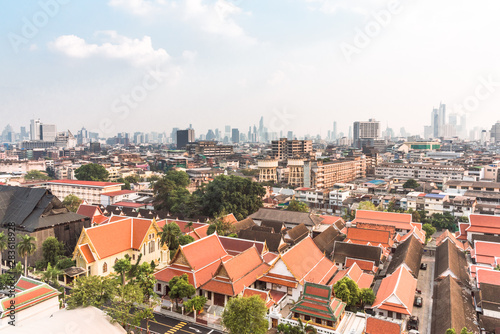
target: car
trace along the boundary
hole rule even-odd
[[[411,316],[408,321],[407,326],[408,331],[413,330],[417,330],[418,332],[419,320],[417,316]]]
[[[420,268],[422,270],[427,270],[427,263],[421,263]]]
[[[423,300],[422,297],[418,296],[415,296],[414,301],[414,306],[421,307],[422,307]]]
[[[417,289],[415,290],[417,294],[421,294],[423,292],[421,290]]]

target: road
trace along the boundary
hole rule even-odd
[[[418,278],[417,289],[421,290],[422,292],[421,296],[423,300],[423,306],[421,307],[414,306],[412,314],[417,316],[420,322],[419,325],[419,332],[422,334],[430,333],[431,322],[432,312],[432,303],[433,285],[434,281],[433,281],[435,261],[434,257],[428,256],[424,254],[422,257],[422,263],[427,263],[427,270],[420,270]]]
[[[150,329],[153,334],[159,333],[160,334],[222,334],[222,332],[212,329],[191,323],[174,319],[162,314],[155,313],[155,321],[150,321],[149,324]],[[141,321],[141,328],[146,329],[146,321]]]

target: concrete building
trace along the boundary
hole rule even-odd
[[[368,122],[358,121],[354,122],[353,127],[353,142],[355,147],[360,148],[367,146],[373,146],[373,141],[381,137],[380,122],[370,118]]]
[[[272,141],[272,156],[277,159],[281,161],[297,157],[309,157],[312,150],[312,140],[290,140],[286,138],[281,138],[280,140],[276,140]]]
[[[464,173],[464,167],[442,165],[424,164],[415,164],[393,163],[384,163],[386,164],[381,164],[375,168],[375,175],[381,177],[392,177],[414,179],[430,181],[457,180],[462,180]]]
[[[123,184],[124,183],[102,182],[71,180],[51,180],[47,182],[47,188],[56,196],[62,200],[67,196],[71,194],[75,195],[90,204],[101,204],[101,197],[102,193],[120,191]]]
[[[278,160],[274,159],[263,159],[258,161],[259,175],[259,182],[266,182],[268,181],[277,182],[277,174]]]
[[[358,157],[351,160],[342,160],[330,162],[316,161],[306,161],[304,164],[304,187],[315,188],[319,190],[333,188],[335,183],[343,183],[352,181],[358,178],[366,177],[366,159],[364,157]]]
[[[194,142],[195,140],[195,134],[194,129],[188,129],[184,130],[178,130],[176,134],[177,142],[176,140],[177,149],[185,149],[188,143]]]

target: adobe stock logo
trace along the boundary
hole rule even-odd
[[[363,29],[357,27],[355,30],[355,34],[352,43],[343,42],[340,44],[340,48],[347,62],[351,64],[353,55],[358,55],[371,44],[373,40],[381,34],[382,30],[390,25],[393,20],[394,16],[400,14],[403,9],[399,0],[390,0],[388,3],[386,8],[375,12],[371,12],[371,18],[365,25]]]
[[[29,44],[31,40],[35,38],[41,30],[49,23],[50,19],[55,17],[60,11],[61,6],[70,2],[70,0],[47,0],[38,2],[40,9],[31,16],[31,18],[24,17],[21,19],[23,23],[19,34],[11,32],[8,34],[8,38],[13,49],[16,55],[19,51],[20,46],[24,46]]]

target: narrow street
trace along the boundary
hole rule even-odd
[[[433,282],[435,263],[435,256],[428,256],[425,252],[422,258],[422,263],[427,263],[427,270],[420,270],[418,278],[417,289],[422,291],[421,295],[417,294],[415,296],[421,296],[423,301],[422,307],[413,306],[413,315],[416,315],[419,319],[419,332],[422,334],[426,334],[430,333],[431,325],[432,307]]]

